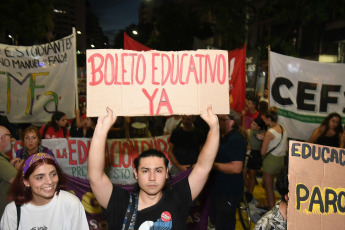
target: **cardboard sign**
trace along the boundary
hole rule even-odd
[[[345,149],[331,147],[302,142],[289,141],[289,186],[288,225],[288,230],[299,229],[344,229],[345,211],[345,182],[344,178],[345,172]]]
[[[105,115],[105,107],[110,107],[116,115],[127,116],[146,116],[180,114],[198,114],[205,113],[208,105],[212,104],[213,112],[217,114],[229,114],[229,89],[228,52],[219,50],[206,50],[171,52],[152,51],[140,52],[128,50],[108,50],[87,50],[87,115],[91,117]]]

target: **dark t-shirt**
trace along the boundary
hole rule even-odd
[[[200,149],[200,147],[204,144],[206,139],[206,135],[199,129],[198,128],[194,128],[193,130],[188,132],[184,131],[182,127],[177,127],[179,128],[174,129],[172,133],[169,141],[173,144],[174,144],[174,154],[180,164],[184,165],[188,165],[195,164],[199,155]]]
[[[159,202],[152,206],[144,209],[137,212],[137,217],[135,225],[135,230],[140,228],[146,230],[151,229],[145,226],[155,227],[152,229],[163,230],[181,230],[186,229],[186,224],[189,211],[192,204],[191,193],[188,181],[188,176],[185,179],[173,185],[171,189],[167,189],[163,191],[163,195]],[[108,223],[108,229],[122,229],[122,227],[125,215],[129,202],[129,192],[114,185],[112,193],[106,210],[103,210],[103,214]]]
[[[330,146],[335,147],[339,147],[340,139],[338,132],[337,134],[336,134],[332,136],[328,136],[322,135],[324,136],[319,137],[316,143],[322,145]]]
[[[240,161],[244,162],[246,154],[247,145],[246,141],[241,134],[237,131],[233,130],[228,133],[225,137],[221,139],[218,152],[216,157],[215,162],[221,163],[225,163],[235,161]],[[218,171],[213,170],[211,175],[214,182],[213,191],[214,192],[225,194],[238,194],[243,192],[244,184],[243,177],[243,173],[237,174],[228,174]]]

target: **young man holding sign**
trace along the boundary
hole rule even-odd
[[[92,190],[99,203],[105,210],[105,215],[110,229],[149,229],[156,227],[160,229],[186,229],[186,223],[189,209],[192,205],[192,201],[199,195],[205,184],[217,153],[219,142],[219,126],[217,117],[212,111],[210,106],[205,114],[200,115],[210,127],[206,142],[200,153],[198,160],[195,166],[188,177],[175,184],[170,188],[164,189],[168,175],[168,162],[163,153],[156,150],[149,150],[142,153],[135,161],[134,177],[138,180],[139,192],[131,195],[126,191],[112,184],[110,180],[104,172],[105,158],[105,145],[107,133],[116,119],[111,109],[107,108],[107,116],[99,118],[92,140],[89,153],[88,166],[88,174]]]

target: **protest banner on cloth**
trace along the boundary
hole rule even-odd
[[[329,113],[335,112],[339,113],[342,118],[342,124],[345,124],[345,89],[344,87],[345,79],[344,75],[345,71],[345,64],[323,63],[296,58],[270,52],[270,106],[274,106],[278,107],[279,122],[286,129],[288,137],[308,141],[314,129],[318,127]]]
[[[67,118],[71,118],[75,116],[76,79],[76,50],[75,33],[71,35],[49,43],[31,46],[13,46],[0,44],[0,115],[7,116],[9,121],[13,123],[20,123],[43,122],[51,120],[51,114],[58,110],[62,111],[66,114]]]
[[[87,50],[87,112],[88,116],[96,116],[105,115],[105,108],[110,107],[116,115],[127,116],[151,116],[156,115],[189,114],[197,114],[206,113],[207,106],[211,104],[213,108],[213,112],[219,114],[227,114],[229,110],[228,56],[226,51],[216,50],[183,51],[175,52],[149,51],[142,52],[127,50],[108,50]]]
[[[345,149],[319,145],[303,142],[289,141],[289,199],[287,217],[288,230],[301,229],[311,229],[315,230],[328,229],[344,229],[345,203],[345,183],[343,177],[345,170]]]

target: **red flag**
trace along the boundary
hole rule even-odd
[[[245,107],[246,82],[246,43],[242,49],[237,49],[228,52],[229,69],[229,73],[231,77],[229,83],[229,92],[230,108],[240,114]]]
[[[124,49],[130,50],[141,51],[145,51],[152,50],[152,49],[136,41],[129,36],[128,36],[126,32],[124,32]]]

